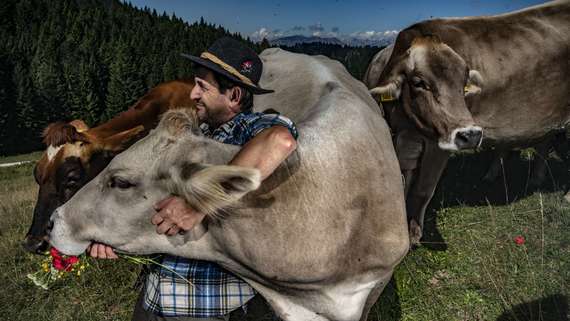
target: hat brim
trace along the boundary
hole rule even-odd
[[[250,89],[252,93],[258,95],[270,93],[274,93],[274,90],[266,89],[257,86],[253,86],[244,82],[217,64],[207,59],[203,59],[203,58],[186,54],[180,54],[184,57],[189,59],[193,62],[217,73],[222,75],[239,84]]]

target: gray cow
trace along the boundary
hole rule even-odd
[[[312,57],[269,48],[260,55],[265,64],[261,85],[277,92],[257,99],[254,105],[261,110],[271,107],[289,116],[297,123],[300,134],[297,151],[271,176],[260,185],[258,171],[250,169],[225,165],[240,148],[204,138],[199,132],[192,112],[178,111],[166,114],[156,130],[115,158],[104,171],[55,212],[51,243],[65,254],[81,254],[92,240],[111,245],[121,251],[138,254],[163,253],[216,262],[243,278],[264,296],[283,320],[366,320],[369,310],[390,278],[394,268],[406,254],[409,246],[402,185],[399,168],[386,123],[364,85],[351,77],[340,63],[321,56]],[[186,234],[171,237],[157,234],[150,220],[154,212],[151,205],[170,194],[181,195],[194,207],[209,214],[205,222]]]
[[[371,93],[386,100],[398,99],[402,104],[401,113],[411,120],[418,133],[408,136],[415,150],[421,137],[428,137],[440,147],[439,151],[432,148],[433,158],[423,157],[420,162],[429,161],[432,169],[428,179],[417,177],[412,178],[422,187],[414,194],[417,200],[413,209],[408,199],[408,215],[415,219],[419,226],[410,232],[413,239],[420,240],[425,208],[431,197],[448,158],[448,151],[475,148],[479,146],[499,146],[503,148],[532,144],[543,139],[550,133],[558,130],[570,122],[570,68],[570,1],[556,1],[511,13],[497,16],[431,20],[416,24],[400,32],[388,61]]]

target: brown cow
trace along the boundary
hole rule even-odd
[[[399,34],[392,53],[372,93],[390,99],[400,99],[403,111],[422,135],[413,137],[415,141],[419,137],[431,137],[431,145],[437,143],[442,150],[432,151],[439,156],[436,160],[422,157],[421,162],[429,161],[431,166],[437,167],[429,181],[413,177],[423,188],[416,193],[424,204],[412,210],[408,207],[409,215],[416,219],[419,224],[416,237],[419,241],[425,206],[429,200],[447,160],[446,150],[477,148],[481,143],[485,146],[516,146],[532,144],[543,139],[554,130],[562,127],[570,121],[570,111],[568,98],[570,73],[568,44],[570,40],[570,1],[556,1],[512,13],[498,16],[432,20],[419,23],[404,30]]]
[[[39,186],[39,194],[34,211],[32,223],[23,245],[28,251],[38,253],[44,252],[48,245],[47,229],[52,211],[67,201],[84,185],[101,172],[114,156],[145,135],[158,124],[159,116],[167,110],[173,107],[194,107],[194,103],[190,98],[190,93],[194,85],[193,80],[176,80],[161,84],[151,90],[129,109],[103,124],[90,129],[81,121],[73,121],[69,123],[55,123],[48,126],[45,130],[43,136],[47,149],[37,164],[34,170],[34,176]]]

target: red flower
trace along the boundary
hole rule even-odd
[[[519,235],[514,238],[514,242],[518,245],[523,245],[525,242],[525,238],[523,236]]]
[[[52,262],[53,267],[57,270],[60,271],[65,270],[66,268],[63,261],[62,262],[61,258],[54,258],[54,260]]]
[[[66,257],[59,252],[56,248],[52,247],[50,250],[50,254],[52,258],[52,264],[55,269],[59,271],[70,271],[74,267],[72,266],[78,262],[79,262],[79,258],[76,256],[72,256]]]
[[[64,264],[66,272],[67,271],[71,271],[73,267],[73,265],[77,263],[79,261],[78,257],[74,256],[72,256],[64,260]]]
[[[57,258],[61,258],[61,253],[54,247],[53,246],[50,250],[50,254],[54,259]]]

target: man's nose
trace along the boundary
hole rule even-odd
[[[195,85],[190,94],[190,98],[193,100],[197,100],[200,99],[201,95],[201,89],[200,91],[199,86]]]

